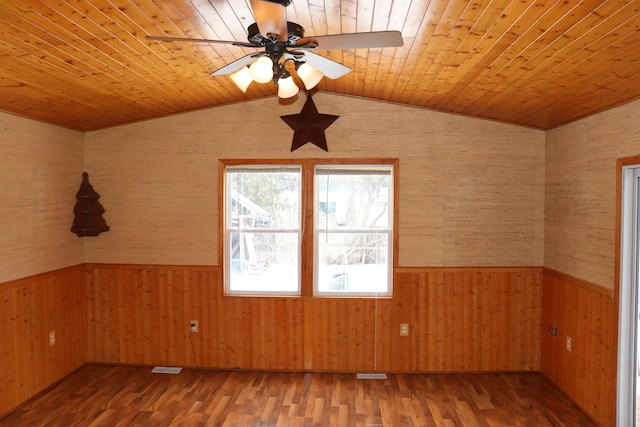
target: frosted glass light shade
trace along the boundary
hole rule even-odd
[[[241,92],[246,92],[248,87],[253,80],[253,78],[250,72],[248,67],[244,66],[239,70],[230,75],[230,77],[235,84],[243,91]]]
[[[279,79],[278,84],[278,96],[281,98],[290,98],[296,95],[299,91],[298,87],[293,80],[291,76]]]
[[[297,70],[298,75],[304,83],[306,89],[309,90],[316,86],[320,81],[323,77],[323,73],[313,67],[307,63],[303,63]]]
[[[250,65],[249,70],[254,80],[259,83],[266,83],[270,81],[273,77],[273,62],[267,56],[263,56]]]

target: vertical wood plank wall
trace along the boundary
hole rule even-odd
[[[216,368],[355,371],[460,371],[539,370],[542,287],[542,270],[537,268],[399,268],[396,273],[393,299],[273,298],[230,297],[222,295],[221,268],[211,267],[104,265],[94,264],[89,266],[88,304],[89,360],[101,362],[198,366]],[[189,320],[198,320],[200,332],[189,336]],[[400,323],[409,323],[410,336],[400,337]]]
[[[541,372],[569,396],[586,412],[603,426],[613,426],[615,418],[617,340],[615,336],[617,317],[613,296],[613,291],[550,269],[545,268],[542,311]],[[566,336],[572,337],[572,348],[570,352],[566,349]],[[548,328],[554,326],[558,327],[556,338],[548,333]]]
[[[360,371],[456,371],[539,370],[604,426],[613,424],[615,397],[615,309],[610,291],[552,270],[539,268],[397,268],[393,299],[357,299],[243,298],[222,296],[220,267],[88,264],[0,284],[0,332],[6,339],[0,340],[0,364],[5,370],[0,379],[0,416],[88,361],[132,364],[197,366],[215,368]],[[199,320],[200,332],[189,337],[188,320]],[[409,337],[399,337],[400,322],[410,324]],[[57,342],[52,348],[47,342],[49,330],[55,330]],[[564,345],[567,334],[573,338],[573,352],[567,352]],[[546,332],[549,326],[558,326],[557,339]]]
[[[0,285],[0,366],[2,370],[0,377],[0,416],[87,362],[87,335],[85,275],[84,266],[77,266],[9,282]],[[56,344],[50,347],[48,338],[50,330],[55,332]]]

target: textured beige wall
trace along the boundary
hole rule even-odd
[[[0,114],[0,283],[76,264],[83,263],[83,240],[70,232],[76,193],[81,182],[83,167],[83,134],[58,127],[6,114]]]
[[[339,119],[327,130],[328,154],[310,143],[290,153],[293,132],[278,116],[299,113],[305,100],[304,94],[292,105],[281,105],[273,98],[193,112],[89,133],[85,135],[86,167],[107,211],[105,216],[112,230],[85,242],[87,262],[217,265],[218,261],[217,161],[221,158],[291,158],[396,157],[400,159],[400,237],[399,260],[401,266],[541,266],[543,259],[544,186],[544,133],[536,130],[380,102],[327,94],[316,94],[313,99],[320,113],[339,115]]]
[[[616,159],[640,154],[640,101],[636,101],[546,132],[546,143],[545,266],[613,290],[615,269],[616,182]]]

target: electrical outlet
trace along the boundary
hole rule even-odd
[[[570,352],[572,351],[572,338],[569,336],[567,336],[566,341],[566,350]]]
[[[191,320],[190,323],[190,332],[195,333],[199,332],[198,331],[198,321],[196,320]]]
[[[401,324],[400,325],[400,336],[408,336],[409,334],[409,325],[405,323]]]
[[[51,346],[55,345],[56,342],[55,331],[51,331],[50,333],[49,331],[49,345]]]

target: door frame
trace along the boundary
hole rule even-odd
[[[617,340],[617,355],[615,359],[617,376],[615,405],[616,423],[617,427],[626,427],[635,425],[635,407],[636,383],[635,379],[638,375],[637,358],[637,324],[634,320],[638,313],[637,294],[638,290],[632,285],[635,281],[633,266],[636,255],[632,237],[622,235],[623,231],[633,230],[640,220],[631,203],[626,203],[630,197],[633,201],[634,177],[635,171],[640,171],[640,156],[618,159],[616,171],[616,234],[615,257],[615,287],[614,302],[618,320],[615,326],[615,336]]]

